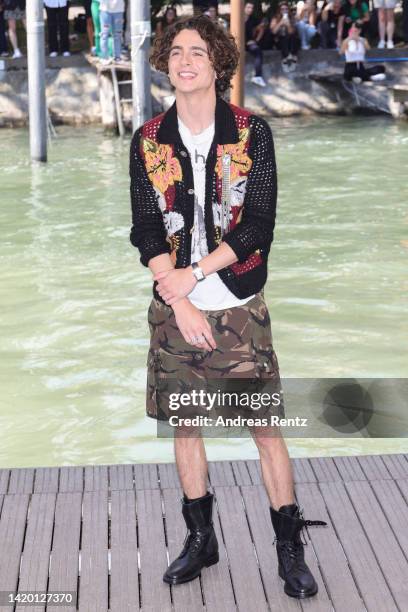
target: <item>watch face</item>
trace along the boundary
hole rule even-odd
[[[203,280],[205,277],[203,271],[197,266],[195,266],[193,271],[195,276],[198,281]]]

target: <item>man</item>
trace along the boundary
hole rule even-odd
[[[263,53],[259,43],[263,36],[266,27],[254,16],[255,2],[246,2],[244,8],[245,47],[245,48],[254,58],[254,63],[255,75],[250,79],[254,84],[261,87],[267,87],[263,77]]]
[[[264,377],[279,380],[278,362],[273,348],[269,314],[262,294],[267,274],[267,263],[275,222],[277,187],[275,156],[271,130],[264,120],[223,100],[221,94],[228,89],[237,66],[239,53],[231,35],[203,15],[185,19],[166,29],[162,37],[155,40],[151,61],[157,69],[167,73],[175,90],[175,103],[168,111],[147,122],[135,132],[131,143],[130,164],[132,216],[131,243],[140,250],[142,264],[150,268],[155,282],[148,318],[151,335],[148,359],[147,415],[163,420],[163,383],[175,373],[181,387],[189,381],[210,378],[216,371],[219,377]],[[251,430],[260,453],[263,478],[271,504],[270,513],[276,536],[280,575],[285,581],[285,592],[298,599],[317,593],[317,585],[304,560],[304,552],[300,534],[305,524],[322,523],[303,520],[294,499],[291,467],[284,439],[268,426]],[[204,443],[201,436],[179,435],[174,440],[177,467],[183,490],[182,512],[189,532],[180,555],[168,567],[163,577],[166,583],[175,585],[197,578],[202,568],[218,562],[218,544],[212,521],[213,495],[206,490],[207,466]],[[226,191],[230,197],[230,208],[223,208]]]

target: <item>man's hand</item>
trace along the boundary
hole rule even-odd
[[[188,268],[181,268],[160,272],[154,275],[153,279],[158,282],[156,290],[165,302],[168,305],[172,305],[182,298],[187,296],[192,290],[196,284],[197,281],[193,274],[191,266],[186,267]]]
[[[211,327],[203,313],[186,298],[182,298],[174,304],[173,309],[175,316],[176,322],[180,331],[186,342],[195,347],[205,350],[212,350],[216,348],[216,344],[212,334]],[[200,340],[197,342],[191,342],[196,338]]]

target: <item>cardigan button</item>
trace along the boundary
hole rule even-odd
[[[190,188],[189,188],[187,192],[189,195],[193,195],[194,193],[194,189]]]
[[[187,152],[185,150],[181,150],[180,153],[180,155],[184,156],[182,157],[187,157]]]

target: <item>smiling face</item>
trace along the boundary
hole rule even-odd
[[[197,31],[192,29],[183,29],[174,38],[170,51],[168,63],[168,70],[170,81],[177,91],[184,93],[192,93],[201,90],[206,91],[215,86],[216,74],[211,62],[208,51],[206,42],[202,39]]]

